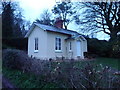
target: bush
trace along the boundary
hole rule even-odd
[[[30,58],[28,56],[25,52],[20,50],[14,49],[5,49],[4,51],[3,49],[2,56],[3,62],[3,66],[14,69],[25,70],[29,70],[29,68],[31,64]]]
[[[112,49],[110,43],[107,41],[103,40],[99,40],[95,38],[89,38],[87,39],[88,43],[88,52],[91,52],[89,53],[94,54],[101,57],[110,57]]]
[[[7,49],[3,51],[3,66],[6,67],[13,69],[16,69],[29,72],[35,74],[36,80],[31,81],[31,82],[35,82],[39,84],[41,82],[45,84],[46,85],[46,83],[51,83],[58,86],[58,87],[63,88],[86,88],[84,89],[91,88],[120,88],[120,77],[116,75],[114,75],[114,70],[108,66],[104,67],[101,65],[95,65],[90,63],[74,61],[75,60],[65,61],[60,62],[52,60],[48,61],[47,60],[33,59],[29,58],[27,54],[23,51],[14,49]],[[48,86],[45,86],[46,88],[51,86],[48,85]],[[15,76],[15,78],[19,78],[17,77]],[[29,75],[28,78],[30,78]],[[19,83],[19,80],[18,81]]]
[[[81,63],[81,65],[79,67],[75,65],[79,63],[80,62],[74,61],[65,61],[61,62],[53,61],[35,60],[36,59],[32,60],[31,71],[36,74],[37,74],[39,80],[40,76],[41,77],[40,81],[43,81],[45,83],[53,83],[61,88],[93,88],[120,88],[120,84],[116,84],[116,83],[120,83],[120,77],[115,76],[113,70],[109,67],[108,66],[104,67],[101,65],[96,65],[88,63]],[[116,81],[117,80],[119,81]]]
[[[28,39],[26,38],[2,38],[2,49],[14,49],[12,48],[17,49],[27,51],[28,47]]]
[[[112,56],[116,58],[120,58],[120,36],[113,46],[113,49]]]
[[[40,84],[40,83],[46,88],[54,87],[54,85],[61,88],[77,88],[75,89],[83,88],[87,89],[88,88],[97,88],[95,89],[102,88],[120,88],[120,77],[116,75],[114,75],[114,70],[111,68],[107,66],[105,67],[102,66],[104,65],[95,65],[94,63],[80,62],[72,60],[70,61],[65,61],[63,60],[62,62],[56,61],[51,61],[36,59],[30,59],[28,62],[30,61],[32,63],[29,65],[24,65],[28,68],[29,66],[29,71],[31,75],[34,74],[35,74],[35,79],[33,78],[32,80],[30,76],[27,76],[25,77],[29,79],[26,82],[33,82],[36,83],[36,88],[38,84],[38,88]],[[22,83],[23,81],[24,85],[24,86],[28,87],[24,80],[20,81],[21,79],[17,81],[20,83]],[[22,57],[24,53],[24,52],[19,51],[23,54],[19,55]],[[15,50],[12,50],[12,55],[14,54],[13,52]],[[15,75],[15,79],[19,77]],[[10,54],[10,50],[9,49],[7,52],[9,51],[9,55]],[[17,53],[19,52],[17,49]],[[8,60],[10,59],[12,58],[8,58]],[[22,62],[16,61],[20,63]],[[14,64],[14,63],[15,62],[11,63]],[[32,85],[34,84],[29,84]],[[16,49],[15,51],[16,53]],[[15,52],[15,56],[16,54]],[[26,60],[24,61],[26,62]],[[11,64],[10,62],[9,64]],[[18,66],[18,63],[17,64]],[[48,84],[50,85],[47,85]]]

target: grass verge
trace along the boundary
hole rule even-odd
[[[20,88],[42,88],[40,89],[49,88],[57,88],[57,86],[55,84],[51,83],[47,83],[43,82],[42,78],[39,77],[39,78],[34,75],[26,73],[24,73],[20,71],[7,68],[3,68],[3,75],[8,78],[11,82],[12,83],[17,87]]]
[[[107,66],[106,65],[118,70],[120,70],[120,59],[110,58],[106,58],[100,57],[102,58],[95,58],[97,59],[93,62],[96,64],[102,64],[103,66]]]

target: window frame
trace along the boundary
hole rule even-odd
[[[38,46],[39,42],[38,37],[35,37],[34,42],[34,52],[38,52],[38,48],[39,44]]]
[[[62,39],[59,37],[55,37],[55,51],[60,52],[62,51]]]

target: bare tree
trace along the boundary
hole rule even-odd
[[[120,30],[120,2],[112,2],[108,1],[110,2],[87,2],[81,3],[79,4],[83,7],[81,8],[84,9],[82,14],[80,15],[75,16],[76,22],[78,24],[83,26],[82,29],[83,30],[86,32],[90,31],[91,32],[100,32],[102,31],[110,36],[110,41],[115,41],[117,37],[117,34]],[[82,16],[82,18],[79,17]]]
[[[52,11],[56,16],[56,14],[60,15],[60,18],[61,16],[63,20],[63,24],[66,30],[68,25],[72,20],[73,22],[73,18],[72,17],[76,12],[74,9],[73,4],[69,1],[70,2],[66,2],[58,3],[57,6],[56,4],[52,10]]]
[[[48,9],[44,10],[43,13],[41,13],[40,18],[41,19],[37,19],[36,22],[38,22],[42,24],[48,25],[52,25],[52,19],[51,21],[52,15],[49,11]]]

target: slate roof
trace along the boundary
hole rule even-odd
[[[37,26],[43,29],[44,30],[54,32],[65,34],[72,36],[66,39],[68,39],[72,38],[71,39],[73,38],[74,40],[74,38],[82,36],[84,39],[83,35],[79,34],[78,32],[66,29],[58,28],[54,26],[51,26],[38,23],[34,22],[31,27],[27,34],[26,33],[25,37],[28,37],[31,33],[33,29],[33,27]]]
[[[66,29],[68,30],[64,29],[58,28],[54,26],[44,25],[45,24],[34,23],[34,24],[43,29],[49,31],[61,33],[71,35],[77,36],[82,34],[79,34],[78,32],[70,30]]]

